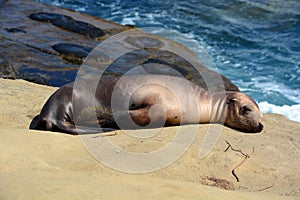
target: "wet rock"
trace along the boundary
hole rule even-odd
[[[94,26],[88,23],[76,20],[69,16],[64,15],[60,14],[43,12],[39,12],[39,13],[30,14],[29,17],[30,19],[45,22],[51,23],[54,25],[63,29],[89,37],[93,39],[98,39],[105,36],[105,32],[101,29]]]
[[[0,0],[0,7],[4,7],[6,2],[9,0]]]
[[[27,81],[39,84],[45,85],[49,85],[49,84],[45,78],[38,74],[30,73],[27,73],[23,74],[19,74],[17,78],[26,80]]]
[[[64,59],[70,62],[80,64],[82,63],[82,59],[88,56],[88,55],[92,50],[92,49],[87,47],[75,44],[69,43],[60,43],[52,46],[52,48],[62,55]]]
[[[41,13],[37,13],[31,14],[28,16],[30,19],[39,21],[52,23],[55,20],[60,18],[67,17],[67,16],[60,14],[53,13],[39,12]],[[69,16],[68,18],[70,18]]]
[[[6,28],[7,32],[14,33],[26,33],[26,31],[22,30],[24,29],[18,28]]]
[[[15,73],[9,77],[21,78],[43,84],[47,84],[55,86],[61,86],[74,80],[76,76],[76,72],[82,62],[82,58],[86,55],[87,49],[92,49],[99,44],[102,38],[98,41],[93,38],[102,36],[103,32],[107,35],[118,33],[128,28],[121,25],[65,9],[62,9],[54,6],[38,3],[32,0],[16,0],[0,2],[0,55],[5,55],[7,61],[13,68]],[[34,15],[44,21],[33,20],[28,17],[31,14],[35,14],[43,11],[45,15]],[[71,25],[58,22],[55,22],[55,25],[48,21],[62,20],[62,18],[71,21]],[[2,77],[7,77],[7,66],[4,72],[2,66]],[[58,47],[55,49],[64,49],[64,53],[56,51],[53,46]],[[65,45],[64,48],[56,44],[67,44],[67,42],[74,45]],[[66,53],[69,46],[72,56]],[[72,26],[79,26],[74,28],[77,33],[72,31]],[[60,25],[66,28],[59,27]]]
[[[11,62],[0,56],[0,76],[1,78],[16,79],[17,77],[17,75],[11,63]]]
[[[176,76],[183,76],[188,79],[206,88],[208,79],[212,86],[217,90],[227,89],[225,90],[239,90],[230,80],[214,71],[209,69],[201,64],[195,66],[183,57],[173,52],[173,47],[184,54],[189,50],[181,45],[171,41],[167,42],[162,38],[148,34],[132,26],[125,26],[87,15],[49,5],[38,3],[32,0],[0,1],[0,55],[5,55],[6,60],[1,63],[1,77],[12,78],[20,78],[43,84],[48,84],[54,86],[61,86],[75,80],[78,69],[81,69],[83,63],[93,69],[99,66],[107,67],[103,74],[108,75],[120,76],[131,71],[135,68],[139,68],[134,73],[166,74]],[[128,30],[132,31],[135,34],[126,36],[120,41],[123,46],[119,46],[118,42],[111,42],[111,37]],[[117,52],[119,47],[126,50],[127,46],[134,48],[115,57],[111,59],[112,54],[119,54],[114,51],[109,50],[115,48]],[[103,54],[98,54],[96,49],[105,42],[108,42],[107,46],[102,49]],[[169,50],[168,52],[168,45],[174,46]],[[111,55],[105,55],[108,51]]]

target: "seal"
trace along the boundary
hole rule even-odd
[[[127,129],[148,128],[189,124],[208,123],[220,123],[232,128],[245,132],[254,133],[262,131],[263,127],[262,120],[263,116],[254,100],[247,95],[241,92],[225,91],[227,92],[210,92],[194,84],[183,78],[179,77],[160,75],[127,75],[120,78],[114,77],[104,77],[98,82],[94,91],[90,90],[91,84],[88,80],[68,84],[58,89],[48,100],[43,107],[39,115],[31,128],[39,130],[44,130],[61,132],[72,134],[98,133],[123,128]]]

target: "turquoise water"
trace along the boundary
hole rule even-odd
[[[233,81],[240,89],[254,98],[258,102],[263,112],[275,112],[284,114],[291,119],[300,121],[300,0],[294,0],[187,0],[183,1],[159,0],[104,0],[100,1],[92,0],[40,0],[38,1],[65,7],[123,24],[130,24],[141,28],[152,27],[151,30],[156,34],[168,37],[185,45],[197,53],[200,48],[204,48],[216,64],[219,71]]]

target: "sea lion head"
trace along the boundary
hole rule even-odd
[[[263,116],[259,109],[259,108],[256,102],[246,94],[239,92],[228,92],[227,95],[227,110],[225,122],[225,125],[244,132],[254,133],[261,132],[263,128],[263,125],[262,120]]]

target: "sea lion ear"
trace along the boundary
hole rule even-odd
[[[235,98],[230,98],[227,100],[227,104],[232,104],[237,102],[237,99]]]

